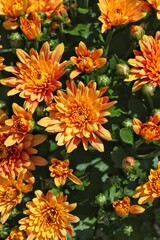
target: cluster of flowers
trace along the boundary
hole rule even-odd
[[[16,103],[12,104],[13,115],[10,119],[4,111],[0,109],[0,221],[3,225],[10,215],[13,208],[22,201],[23,194],[32,191],[35,179],[32,173],[36,166],[45,166],[49,161],[37,155],[38,151],[35,147],[47,140],[47,135],[41,134],[33,134],[34,124],[44,127],[46,132],[57,134],[55,138],[58,146],[65,146],[67,153],[71,153],[81,142],[85,150],[88,150],[88,144],[100,152],[104,152],[104,146],[100,138],[108,141],[112,140],[111,133],[102,126],[108,121],[107,117],[110,113],[109,108],[118,102],[111,101],[106,94],[108,87],[97,89],[97,83],[91,80],[85,85],[82,81],[76,82],[76,77],[83,73],[89,73],[104,66],[108,60],[102,57],[104,49],[89,50],[82,40],[75,49],[76,56],[72,56],[69,60],[61,61],[64,51],[64,44],[60,42],[52,52],[49,44],[46,40],[38,51],[32,48],[27,52],[19,48],[15,49],[18,60],[15,66],[4,66],[4,57],[0,57],[0,70],[6,71],[14,75],[7,78],[1,79],[0,83],[11,88],[8,92],[7,96],[19,95],[24,101],[23,107]],[[19,229],[14,229],[7,239],[10,240],[19,235],[19,239],[59,239],[63,240],[67,239],[67,234],[74,235],[71,223],[79,222],[79,218],[69,213],[76,208],[76,203],[69,204],[65,195],[61,191],[56,197],[50,189],[45,195],[40,189],[35,191],[36,198],[26,204],[27,209],[23,213],[29,215],[19,221]],[[19,27],[28,39],[32,40],[41,34],[41,16],[39,12],[46,14],[46,19],[52,20],[53,12],[57,17],[67,16],[68,5],[63,4],[63,0],[33,0],[23,0],[19,1],[13,0],[1,0],[0,5],[0,16],[6,16],[2,26],[9,31]],[[130,75],[123,81],[127,82],[135,81],[132,90],[136,92],[148,83],[157,88],[160,84],[160,32],[156,32],[155,37],[144,35],[139,42],[140,51],[134,50],[135,57],[127,62],[131,65]],[[157,18],[160,19],[160,5],[159,1],[122,0],[118,1],[106,0],[99,0],[98,6],[101,12],[99,19],[102,23],[102,33],[116,26],[138,21],[146,16],[147,12],[154,8],[157,13]],[[136,134],[141,136],[146,142],[160,139],[160,113],[150,117],[148,121],[143,123],[137,118],[133,118],[133,129]],[[160,196],[159,176],[160,164],[157,170],[151,170],[149,181],[135,190],[134,198],[139,198],[139,204],[143,204]],[[69,168],[69,159],[63,161],[53,158],[49,170],[56,186],[64,185],[67,177],[76,184],[82,184],[81,180],[73,174],[73,170]],[[125,216],[129,213],[142,213],[145,209],[138,205],[130,205],[130,198],[126,196],[123,200],[113,201],[113,207],[118,215]],[[33,115],[41,102],[45,102],[48,116],[42,118],[35,124]],[[71,63],[74,69],[69,73],[70,80],[65,81],[66,89],[62,90],[62,83],[59,79],[65,74],[65,70]],[[53,20],[53,29],[56,24]],[[126,11],[127,7],[131,11]]]

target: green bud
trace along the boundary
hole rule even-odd
[[[8,223],[4,223],[6,224],[0,225],[0,238],[2,239],[6,239],[9,234],[9,230]]]
[[[159,114],[160,114],[160,109],[153,109],[152,114],[153,116]]]
[[[36,37],[35,39],[37,42],[38,45],[38,42],[44,42],[46,39],[46,35],[42,32],[40,32]]]
[[[46,19],[42,21],[42,26],[46,27],[50,27],[52,25],[52,21],[48,19]]]
[[[38,12],[38,14],[41,18],[42,20],[46,19],[46,15],[47,16],[45,12]]]
[[[99,86],[99,87],[103,87],[107,86],[111,83],[111,79],[107,76],[104,74],[99,76],[98,77],[97,82]]]
[[[106,195],[105,195],[101,193],[100,194],[96,196],[96,203],[101,207],[105,205],[107,201],[107,199]]]
[[[9,37],[8,37],[10,41],[10,46],[13,48],[19,48],[23,46],[23,39],[21,35],[22,34],[17,33],[19,32],[13,32],[15,33],[11,33]]]
[[[145,95],[152,96],[154,95],[155,87],[153,84],[147,83],[149,84],[145,84],[142,89],[142,93]]]
[[[5,101],[0,100],[0,109],[4,109],[7,108],[7,105]]]
[[[58,39],[54,40],[53,39],[49,40],[49,43],[51,50],[55,49],[58,44],[59,44],[59,40]]]
[[[144,29],[140,26],[136,25],[132,25],[130,28],[130,35],[132,39],[139,40],[142,38],[145,33]]]
[[[130,236],[133,231],[133,229],[131,225],[126,226],[128,225],[124,226],[124,234],[128,236]]]
[[[122,123],[124,127],[128,128],[132,128],[133,122],[132,124],[132,119],[126,118],[128,119],[125,119]]]
[[[128,65],[125,63],[120,63],[116,65],[116,71],[117,75],[124,76],[125,77],[129,76],[130,69]]]
[[[46,116],[46,108],[43,106],[38,106],[36,109],[36,113],[38,117],[42,117]]]

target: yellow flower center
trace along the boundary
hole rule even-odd
[[[53,207],[49,207],[45,208],[42,212],[42,216],[40,220],[41,221],[43,222],[44,229],[45,227],[47,228],[54,227],[55,230],[56,226],[58,229],[59,217],[59,211],[55,210],[57,209]]]
[[[7,187],[3,197],[3,201],[8,202],[12,201],[12,200],[16,199],[19,194],[18,190],[15,188],[11,187]]]
[[[13,126],[10,131],[13,132],[25,133],[29,131],[30,128],[29,123],[26,119],[17,117],[18,116],[13,116],[12,119],[14,123]]]
[[[49,78],[48,73],[40,69],[34,69],[32,73],[31,79],[30,82],[32,86],[33,87],[37,88],[38,87],[42,88],[47,87],[48,79]]]
[[[76,103],[75,106],[71,107],[69,111],[70,115],[69,120],[70,118],[70,123],[75,126],[82,127],[84,128],[88,122],[89,120],[90,114],[90,110],[85,106],[78,106]]]

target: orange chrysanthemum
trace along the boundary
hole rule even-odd
[[[7,20],[3,23],[3,27],[7,29],[7,30],[11,30],[16,29],[19,25],[17,21],[18,17],[23,14],[24,14],[28,4],[28,0],[1,0],[0,3],[0,15],[7,17]]]
[[[128,61],[131,66],[133,66],[130,71],[129,79],[125,79],[125,81],[135,81],[134,85],[133,86],[132,91],[136,91],[142,88],[144,84],[150,83],[156,87],[160,85],[160,71],[159,73],[160,65],[160,31],[158,31],[155,36],[155,39],[151,36],[144,35],[142,39],[139,42],[140,50],[142,51],[135,50],[133,51],[135,55],[135,59],[129,59]]]
[[[147,0],[148,3],[151,4],[151,5],[156,12],[157,13],[157,17],[160,21],[160,0]]]
[[[25,135],[32,129],[32,115],[31,113],[26,111],[16,103],[13,103],[12,106],[13,111],[15,115],[13,115],[11,119],[3,119],[5,120],[2,124],[2,120],[0,123],[0,132],[3,133],[8,134],[8,136],[3,144],[7,147],[14,145],[15,143],[19,143],[23,140]],[[5,116],[4,114],[3,116]]]
[[[114,201],[112,205],[115,210],[116,214],[122,217],[124,217],[128,216],[129,213],[134,214],[139,214],[144,212],[145,210],[144,208],[138,205],[130,205],[130,198],[128,197],[124,197],[123,200],[118,200]]]
[[[22,193],[26,193],[32,191],[32,184],[26,184],[23,182],[26,171],[24,170],[20,172],[19,173],[16,180],[15,177],[16,176],[11,176],[8,178],[2,178],[4,177],[0,176],[0,211],[1,215],[0,218],[0,222],[3,224],[8,218],[13,208],[14,207],[22,201]]]
[[[26,240],[26,236],[25,232],[20,230],[16,228],[14,228],[10,233],[10,234],[7,238],[6,240]]]
[[[3,63],[4,59],[5,60],[1,55],[0,57],[0,71],[4,69],[6,67]],[[0,45],[0,49],[4,46]]]
[[[30,0],[31,4],[30,5],[27,9],[27,14],[29,14],[33,12],[37,12],[42,11],[40,12],[46,13],[47,17],[51,17],[55,15],[60,14],[60,11],[65,10],[63,9],[67,9],[66,8],[63,3],[63,0]],[[66,10],[65,11],[66,13]]]
[[[94,69],[103,67],[107,60],[106,58],[100,58],[101,54],[102,56],[103,51],[102,49],[98,49],[91,52],[92,51],[88,50],[84,42],[81,41],[79,44],[79,46],[75,48],[75,51],[77,55],[77,57],[73,56],[70,59],[72,64],[76,65],[77,68],[70,73],[70,78],[74,78],[80,74],[81,72],[88,73],[93,71]]]
[[[156,115],[150,117],[148,122],[144,123],[142,123],[139,119],[135,118],[133,120],[133,129],[135,133],[141,136],[147,141],[149,141],[160,140],[160,125],[157,124],[160,122],[160,114],[156,114]]]
[[[56,240],[60,239],[61,240],[67,240],[67,236],[68,232],[72,237],[74,234],[73,229],[70,223],[75,223],[79,221],[79,218],[69,213],[74,210],[77,204],[76,203],[70,204],[66,201],[68,196],[64,196],[62,192],[56,196],[50,191],[47,192],[46,196],[39,190],[35,191],[36,197],[32,202],[28,202],[26,205],[28,209],[23,212],[25,214],[30,215],[20,220],[19,223],[22,225],[18,228],[21,230],[24,230],[30,240],[33,239],[40,240],[45,239]]]
[[[155,198],[160,197],[160,161],[158,164],[158,169],[156,170],[151,169],[150,172],[149,179],[150,180],[141,186],[138,186],[135,190],[134,198],[139,198],[138,203],[140,204],[144,204],[148,202],[153,202]]]
[[[53,177],[54,177],[54,182],[56,186],[64,185],[66,183],[66,179],[68,178],[72,181],[77,184],[82,184],[81,180],[74,175],[73,174],[73,169],[69,169],[68,167],[70,163],[68,159],[62,161],[54,158],[50,160],[52,164],[49,168],[50,172],[51,170],[50,176]]]
[[[36,146],[40,144],[46,140],[46,136],[41,134],[34,135],[30,134],[25,135],[25,136],[21,143],[8,147],[5,146],[4,143],[7,137],[3,134],[0,134],[0,175],[4,177],[7,177],[13,174],[17,176],[19,172],[23,169],[27,169],[27,172],[25,176],[25,180],[30,182],[34,182],[34,178],[30,171],[31,170],[35,170],[35,166],[43,166],[48,164],[47,160],[40,156],[34,155],[38,153],[38,150],[34,148]]]
[[[20,17],[20,27],[23,32],[28,39],[31,40],[35,39],[40,33],[41,31],[41,19],[37,13],[36,12],[29,14],[29,20],[26,16],[25,18]]]
[[[21,49],[16,49],[17,55],[21,62],[17,62],[17,66],[9,66],[5,68],[6,71],[11,72],[16,76],[14,77],[8,77],[10,78],[0,80],[0,83],[14,88],[8,92],[8,96],[14,95],[20,92],[19,96],[25,99],[24,108],[33,113],[35,110],[39,102],[45,101],[47,105],[51,104],[53,97],[53,93],[56,89],[61,87],[61,82],[57,80],[64,74],[64,70],[67,63],[67,60],[60,64],[61,57],[64,51],[64,47],[63,43],[59,44],[54,50],[55,51],[50,51],[50,47],[48,42],[45,42],[41,47],[39,55],[37,51],[32,48],[28,54]]]
[[[146,12],[144,12],[144,6],[145,2],[142,0],[121,0],[117,1],[113,0],[99,0],[98,6],[99,6],[101,12],[101,16],[99,18],[103,25],[102,24],[101,32],[103,33],[107,30],[112,28],[113,26],[117,26],[127,24],[131,22],[135,22],[138,21],[146,16]]]
[[[106,96],[102,97],[102,96],[106,91],[108,87],[105,87],[99,90],[96,90],[96,82],[90,81],[86,87],[81,80],[78,84],[78,88],[73,80],[70,81],[72,82],[66,81],[67,86],[66,93],[59,90],[54,98],[56,102],[46,109],[50,112],[50,117],[46,117],[41,119],[38,123],[40,125],[46,127],[46,131],[49,132],[58,133],[56,137],[57,144],[60,146],[65,145],[68,153],[72,151],[77,148],[78,144],[82,141],[85,150],[89,149],[88,148],[88,142],[96,149],[102,152],[104,151],[104,146],[98,136],[108,141],[112,139],[109,131],[105,129],[102,125],[107,122],[106,116],[110,114],[108,110],[110,107],[116,103],[116,101],[108,102],[110,97]]]

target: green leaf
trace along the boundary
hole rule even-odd
[[[90,29],[91,23],[87,24],[88,25],[84,24],[77,24],[75,28],[70,30],[64,30],[66,29],[62,30],[65,32],[63,33],[67,33],[71,35],[85,37],[83,38],[87,39],[91,32],[90,33]]]
[[[116,66],[118,62],[119,64],[118,57],[114,54],[109,61],[109,65],[111,70],[113,70],[117,67]]]
[[[128,144],[134,145],[132,144],[134,144],[133,139],[134,141],[133,134],[133,130],[129,128],[122,128],[120,131],[120,136],[122,141]]]
[[[111,107],[110,107],[108,111],[110,112],[110,115],[108,116],[113,117],[117,117],[121,116],[121,109],[117,108],[115,107],[117,106],[113,106]]]
[[[148,114],[148,111],[146,107],[142,101],[143,100],[140,100],[134,96],[131,96],[130,100],[129,101],[129,107],[131,112],[131,116],[134,117],[136,117],[142,120],[146,120],[145,119]]]
[[[83,8],[78,7],[80,8],[77,9],[79,13],[83,14],[87,14],[89,11],[89,9]]]

